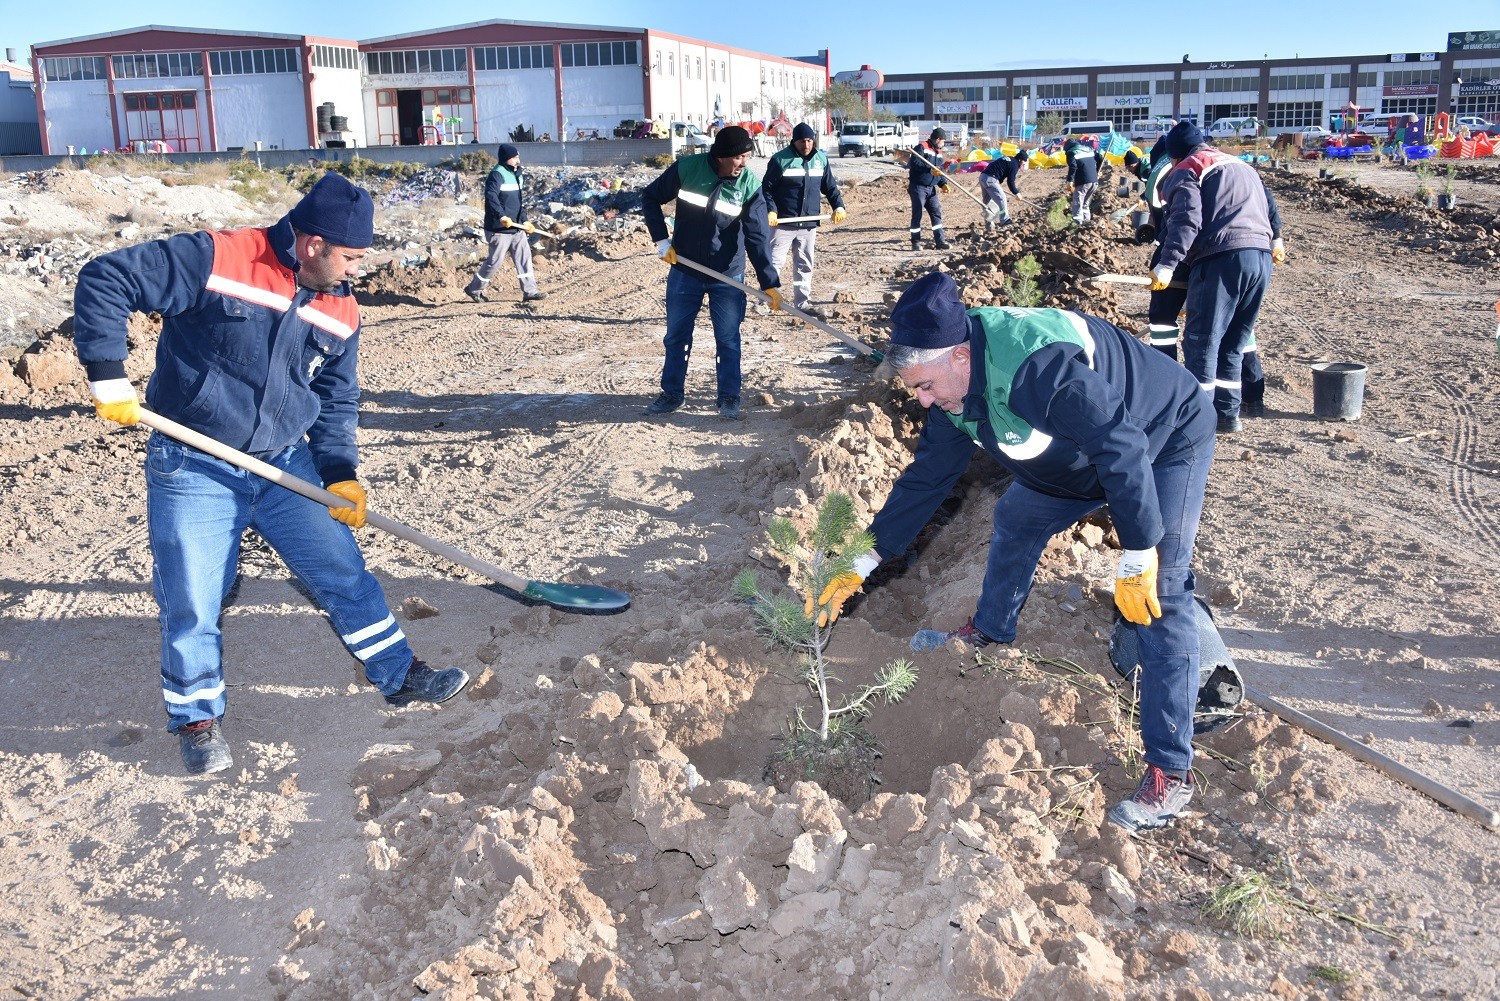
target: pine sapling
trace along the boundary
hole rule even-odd
[[[846,494],[832,493],[823,501],[811,531],[804,536],[788,518],[774,518],[768,530],[770,552],[787,567],[789,584],[800,600],[783,593],[764,592],[753,568],[745,570],[734,580],[735,595],[753,605],[759,626],[772,645],[795,653],[800,659],[801,676],[818,700],[812,708],[798,707],[793,730],[813,734],[822,745],[841,735],[851,737],[879,700],[888,704],[898,702],[915,686],[918,671],[910,662],[897,659],[880,671],[873,684],[862,686],[847,694],[836,694],[831,687],[840,680],[830,673],[826,650],[836,621],[832,613],[832,600],[821,600],[835,576],[853,573],[854,560],[873,551],[875,539],[867,532],[857,530],[854,503]]]
[[[1033,254],[1027,254],[1018,260],[1013,267],[1012,272],[1013,277],[1006,277],[1003,281],[1003,292],[1013,306],[1029,308],[1039,306],[1042,296],[1036,280],[1043,269]]]

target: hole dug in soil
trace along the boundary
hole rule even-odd
[[[884,789],[855,811],[810,782],[779,791],[759,778],[781,718],[807,695],[753,631],[746,608],[731,600],[726,576],[719,600],[705,606],[683,591],[676,623],[634,626],[574,665],[542,714],[514,713],[473,741],[441,747],[442,762],[378,758],[357,776],[372,872],[343,935],[310,936],[298,930],[270,976],[279,998],[319,998],[322,971],[338,970],[352,997],[384,997],[413,986],[433,997],[526,999],[943,998],[1124,998],[1127,975],[1136,996],[1173,996],[1181,988],[1236,990],[1246,982],[1246,952],[1232,962],[1204,934],[1196,903],[1215,879],[1172,849],[1179,847],[1224,873],[1235,860],[1253,864],[1266,846],[1239,833],[1241,822],[1274,829],[1281,817],[1315,809],[1312,775],[1292,751],[1300,736],[1257,715],[1204,740],[1226,758],[1201,755],[1200,816],[1143,843],[1102,822],[1105,808],[1133,784],[1125,766],[1133,739],[1110,722],[1114,694],[1097,676],[1061,674],[1006,651],[984,668],[947,650],[921,655],[922,678],[906,704],[878,708],[870,723],[883,751]],[[875,588],[836,631],[834,652],[850,681],[901,653],[913,628],[963,620],[983,569],[992,488],[976,481],[950,518],[930,532],[921,559]],[[891,482],[878,452],[898,449],[911,428],[903,411],[857,402],[822,435],[792,442],[793,463],[768,454],[743,475],[788,474],[773,491],[795,518],[808,498],[836,488],[877,506]],[[1026,615],[1022,646],[1079,663],[1102,664],[1104,612],[1097,600],[1073,615],[1048,590],[1079,575],[1103,533],[1056,539]]]

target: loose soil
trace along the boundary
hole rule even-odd
[[[0,308],[15,344],[0,371],[0,777],[0,997],[119,999],[233,992],[257,998],[636,998],[1488,998],[1500,993],[1500,837],[1258,710],[1200,741],[1200,794],[1182,823],[1128,839],[1102,817],[1135,784],[1140,750],[1106,658],[1115,552],[1106,518],[1075,526],[1048,546],[1014,646],[989,657],[951,648],[913,656],[922,677],[908,700],[873,713],[880,792],[848,804],[809,782],[770,787],[761,775],[790,714],[809,696],[730,592],[746,566],[780,584],[763,532],[773,513],[804,520],[830,490],[849,493],[867,520],[908,458],[922,414],[882,372],[810,327],[752,311],[745,324],[746,420],[716,417],[708,331],[701,330],[685,409],[662,420],[640,416],[660,374],[665,271],[630,208],[544,195],[567,178],[534,177],[554,241],[535,266],[546,301],[524,306],[504,266],[482,305],[461,294],[481,249],[473,178],[454,196],[387,193],[363,301],[361,469],[374,508],[532,579],[601,583],[634,595],[625,613],[581,616],[534,604],[387,535],[359,536],[419,654],[476,676],[462,697],[440,708],[390,710],[271,550],[251,537],[223,621],[235,768],[213,779],[186,779],[159,712],[156,628],[141,471],[145,433],[96,420],[67,336],[75,267],[103,247],[155,235],[87,174],[1,178]],[[1285,216],[1289,261],[1277,268],[1258,330],[1271,412],[1219,443],[1199,545],[1199,585],[1248,681],[1487,804],[1500,804],[1500,574],[1500,390],[1494,332],[1500,240],[1494,167],[1465,164],[1453,215],[1417,204],[1410,170],[1362,164],[1326,181],[1310,166],[1265,171]],[[838,328],[880,347],[889,306],[908,281],[936,267],[951,270],[970,304],[1005,303],[1001,281],[1024,253],[1066,249],[1111,272],[1143,273],[1147,254],[1112,215],[1130,206],[1106,177],[1090,230],[1051,233],[1040,212],[1013,202],[1017,225],[985,242],[976,205],[956,193],[944,198],[954,250],[909,252],[904,179],[888,164],[834,162],[848,188],[849,223],[821,231],[815,293]],[[845,684],[871,678],[921,628],[954,628],[973,612],[1002,475],[980,455],[907,559],[883,566],[835,629],[831,654]],[[1203,913],[1212,892],[1257,872],[1304,906],[1280,909],[1276,933],[1247,938]],[[1370,366],[1362,418],[1343,424],[1312,419],[1311,363],[1356,360]],[[1141,327],[1146,291],[1043,274],[1044,301]],[[152,204],[168,229],[274,218],[221,185],[182,213]],[[156,323],[132,324],[131,376],[149,373]],[[1025,197],[1045,207],[1061,186],[1060,171],[1025,176]],[[618,173],[628,193],[654,173],[640,168],[585,179],[597,193]]]

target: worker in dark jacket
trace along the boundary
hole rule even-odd
[[[997,154],[984,169],[980,176],[979,185],[983,201],[987,208],[985,223],[986,234],[992,232],[996,226],[1009,225],[1011,221],[1005,187],[1009,187],[1011,193],[1019,195],[1018,178],[1020,173],[1028,169],[1028,160],[1022,152],[1013,157]]]
[[[1241,430],[1242,363],[1270,277],[1273,234],[1265,186],[1252,166],[1209,145],[1206,133],[1184,121],[1168,134],[1167,151],[1175,165],[1160,185],[1164,208],[1160,254],[1151,271],[1153,292],[1167,287],[1176,272],[1187,270],[1188,284],[1183,342],[1184,365],[1214,401],[1221,434]]]
[[[892,347],[886,359],[928,412],[914,455],[870,525],[875,552],[832,581],[819,599],[833,618],[880,561],[903,555],[981,448],[1015,478],[995,505],[987,568],[976,613],[958,630],[918,632],[912,646],[926,650],[957,639],[975,646],[1012,642],[1043,548],[1054,535],[1106,504],[1122,546],[1114,602],[1138,632],[1141,654],[1140,717],[1148,769],[1134,795],[1110,811],[1109,819],[1132,830],[1163,826],[1186,806],[1192,795],[1192,720],[1199,678],[1192,558],[1214,446],[1214,415],[1208,401],[1183,369],[1102,318],[1054,309],[964,308],[952,278],[936,272],[909,285],[891,313]]]
[[[367,192],[329,172],[279,222],[269,228],[191,233],[122,249],[91,260],[80,272],[75,297],[75,343],[100,417],[128,426],[141,422],[139,398],[125,373],[128,316],[134,311],[159,313],[164,318],[146,401],[158,413],[300,478],[322,484],[351,505],[332,509],[157,432],[146,446],[147,517],[161,630],[161,680],[169,730],[179,735],[182,761],[191,775],[228,769],[233,760],[220,723],[226,709],[220,621],[223,602],[235,581],[242,532],[251,527],[276,550],[321,606],[365,675],[393,704],[446,701],[464,687],[469,676],[457,667],[434,671],[416,658],[348,529],[365,524],[366,494],[356,478],[359,312],[347,279],[356,274],[373,238],[373,204]]]
[[[719,131],[708,153],[685,156],[671,165],[642,191],[642,208],[647,228],[661,258],[671,267],[667,280],[665,354],[660,393],[643,411],[648,415],[666,414],[681,408],[685,398],[685,381],[695,322],[706,297],[716,342],[717,409],[721,417],[737,421],[741,416],[740,329],[746,309],[745,291],[678,264],[678,256],[743,282],[746,251],[774,308],[780,309],[779,276],[772,263],[767,205],[760,181],[746,168],[754,145],[745,128],[729,125]],[[661,205],[676,200],[675,229],[669,234]]]
[[[911,203],[910,239],[912,250],[920,250],[923,215],[924,209],[930,218],[935,247],[940,250],[948,249],[950,245],[944,236],[942,207],[937,192],[947,189],[948,180],[941,171],[944,160],[943,154],[947,133],[942,127],[935,127],[930,133],[928,139],[914,148],[908,162],[908,190]]]
[[[1099,171],[1104,161],[1104,153],[1098,149],[1096,140],[1092,143],[1082,138],[1072,138],[1066,142],[1064,148],[1067,171],[1064,192],[1070,196],[1070,210],[1074,222],[1080,226],[1091,221],[1090,201],[1097,184]],[[1092,140],[1092,136],[1085,138]]]
[[[846,220],[847,214],[838,184],[833,176],[826,153],[817,148],[817,135],[807,123],[798,123],[793,130],[791,144],[770,158],[762,184],[769,205],[768,220],[773,229],[772,260],[779,275],[786,276],[785,261],[791,256],[792,306],[822,316],[823,312],[810,304],[817,230],[820,224],[821,200],[826,198],[836,225]]]
[[[495,274],[503,257],[509,256],[516,270],[525,303],[545,299],[545,293],[538,291],[533,272],[532,257],[528,237],[536,231],[534,225],[527,220],[523,197],[524,185],[519,152],[516,146],[502,143],[498,149],[498,161],[487,177],[484,190],[485,205],[484,228],[489,249],[488,256],[464,291],[476,302],[485,301],[484,290]]]

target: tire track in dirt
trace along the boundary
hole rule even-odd
[[[1456,417],[1449,454],[1449,497],[1477,538],[1493,550],[1500,553],[1500,518],[1479,495],[1472,470],[1477,456],[1481,430],[1472,408],[1459,391],[1449,380],[1439,379],[1434,381],[1440,395],[1452,401]]]

